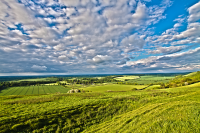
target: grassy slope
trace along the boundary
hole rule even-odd
[[[160,85],[152,85],[146,88],[146,90],[148,90],[159,89],[160,87]]]
[[[6,96],[0,97],[0,132],[18,132],[22,131],[29,132],[31,131],[40,132],[107,132],[111,133],[113,132],[200,132],[200,82],[192,85],[181,87],[148,91],[144,90],[130,91],[125,92],[99,93],[66,94],[31,96]]]
[[[157,99],[149,98],[146,99],[147,104],[146,105],[133,110],[118,116],[112,118],[111,120],[103,122],[103,123],[91,126],[90,128],[84,131],[88,133],[93,132],[107,132],[111,133],[120,132],[189,132],[200,132],[200,96],[200,83],[185,87],[180,87],[162,90],[163,91],[167,91],[169,96],[164,96],[160,95]],[[170,92],[172,93],[178,96],[170,96]]]
[[[193,72],[191,73],[190,73],[186,75],[183,76],[192,76],[196,74],[197,74],[197,72]]]

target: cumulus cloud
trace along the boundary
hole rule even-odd
[[[186,17],[185,17],[182,15],[181,15],[173,21],[178,22],[174,24],[173,28],[168,29],[160,35],[157,35],[149,37],[145,40],[151,43],[157,44],[158,45],[162,43],[163,44],[174,45],[187,44],[191,44],[198,43],[198,39],[196,39],[200,37],[200,23],[197,21],[200,20],[200,17],[198,17],[199,11],[200,13],[200,8],[198,8],[200,4],[200,2],[199,2],[194,5],[190,7],[189,7],[187,11],[189,12],[187,24],[187,29],[180,32],[179,31],[179,27],[183,26],[183,25],[185,22]]]
[[[145,46],[145,41],[143,39],[139,38],[137,34],[134,34],[130,36],[123,39],[121,42],[122,47],[126,48],[124,50],[124,52],[129,53],[127,52],[137,51],[139,51],[137,50],[143,48],[144,44]]]
[[[122,67],[124,67],[128,66],[132,68],[132,69],[147,70],[151,71],[152,70],[163,70],[167,69],[172,71],[181,70],[197,70],[199,69],[200,51],[200,47],[198,47],[198,48],[184,52],[180,53],[176,53],[168,55],[158,56],[151,56],[145,59],[143,59],[135,61],[131,61],[127,63],[127,64]],[[195,60],[192,59],[195,57]]]
[[[173,3],[169,0],[162,0],[159,5],[152,5],[151,0],[94,0],[62,0],[58,1],[52,0],[36,0],[38,1],[24,0],[19,1],[13,0],[0,0],[0,63],[0,72],[28,72],[32,71],[51,72],[81,72],[85,69],[88,73],[91,67],[95,71],[120,71],[122,66],[127,69],[132,69],[132,65],[129,65],[132,60],[137,60],[140,55],[159,54],[165,55],[179,53],[184,49],[184,45],[200,42],[200,23],[198,22],[199,6],[199,2],[187,9],[189,13],[188,20],[188,25],[186,30],[179,32],[180,27],[184,24],[187,17],[181,16],[174,20],[175,24],[160,35],[154,35],[155,29],[154,24],[159,23],[160,20],[166,18],[165,10]],[[134,66],[140,68],[148,66],[146,65],[162,67],[166,64],[156,64],[152,62],[145,64],[143,59],[138,61]],[[171,60],[171,57],[155,59],[156,61],[167,60]]]
[[[46,71],[47,67],[45,66],[32,65],[34,66],[30,67],[36,71]]]
[[[176,23],[174,26],[174,28],[178,28],[179,27],[183,25],[180,23]]]
[[[186,47],[184,46],[171,46],[169,47],[160,47],[156,49],[158,50],[149,51],[150,54],[162,54],[160,53],[165,54],[170,54],[174,53],[179,52],[182,50],[184,50],[182,49]]]
[[[100,55],[95,56],[94,58],[90,59],[88,59],[88,62],[93,63],[100,64],[98,63],[110,62],[112,59],[112,57],[105,55],[106,56]]]
[[[200,19],[200,2],[197,3],[189,8],[188,9],[190,15],[188,19],[189,22],[194,22]]]
[[[147,9],[145,5],[139,2],[135,12],[132,16],[133,17],[133,21],[137,22],[135,23],[140,23],[140,22],[145,20],[148,16],[147,13]]]

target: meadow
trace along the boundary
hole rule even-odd
[[[101,133],[132,132],[138,133],[157,132],[169,132],[175,133],[179,132],[190,133],[196,133],[200,132],[200,82],[199,82],[188,85],[164,89],[160,89],[161,85],[129,85],[121,84],[103,83],[86,85],[80,84],[71,84],[64,87],[58,85],[54,86],[35,86],[13,87],[8,88],[1,91],[0,102],[0,133],[9,132],[9,133],[16,132],[31,132],[44,133],[55,132],[60,133],[64,132],[69,133],[77,133],[81,132],[86,133]],[[85,90],[80,93],[66,93],[68,90],[77,88]],[[146,81],[150,81],[151,77],[143,77]],[[155,81],[157,81],[156,77],[153,76]],[[166,80],[166,76],[164,78],[160,80]]]
[[[86,91],[95,92],[99,92],[114,91],[130,91],[135,88],[138,89],[142,89],[148,86],[146,85],[125,85],[111,84],[107,84],[107,85],[91,86],[83,88],[79,88]]]
[[[151,83],[155,84],[160,82],[165,83],[169,82],[169,81],[175,77],[176,76],[166,76],[152,75],[149,75],[145,76],[139,76],[141,77],[133,80],[128,80],[127,82],[131,83],[146,84],[151,84]]]
[[[0,92],[0,96],[13,95],[36,95],[43,94],[58,93],[66,93],[70,90],[69,88],[65,88],[61,86],[55,86],[51,85],[53,86],[30,86],[14,87],[10,87],[5,89]]]
[[[181,87],[166,89],[148,90],[141,90],[121,92],[95,92],[85,93],[65,94],[33,95],[26,96],[22,95],[16,96],[1,96],[0,99],[0,132],[50,132],[83,132],[87,133],[98,132],[112,133],[117,132],[178,132],[200,132],[200,82],[192,85]]]

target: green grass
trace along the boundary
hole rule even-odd
[[[152,76],[141,76],[140,80],[153,80],[151,81],[156,80],[164,80],[174,78],[174,76],[154,76],[150,75]]]
[[[200,83],[192,84],[192,85],[167,89],[151,89],[156,86],[152,86],[143,90],[129,91],[134,85],[115,85],[110,84],[102,86],[90,87],[82,88],[85,89],[94,90],[89,93],[63,94],[35,95],[23,96],[25,95],[4,96],[0,96],[0,132],[37,132],[41,133],[46,132],[64,132],[69,133],[73,132],[75,133],[79,132],[92,133],[112,133],[121,132],[125,133],[132,132],[138,133],[157,132],[164,132],[175,133],[179,132],[190,133],[196,133],[200,132]],[[4,93],[10,89],[11,93],[15,92],[17,87],[13,88],[8,88],[7,90],[3,90]],[[108,88],[118,90],[115,92],[109,93],[107,92]],[[43,87],[50,87],[45,89],[53,90],[51,87],[55,86],[40,86]],[[54,88],[55,91],[62,90],[66,88]],[[119,92],[123,90],[127,92]],[[95,89],[99,91],[94,92]]]
[[[62,87],[63,86],[26,86],[24,87],[11,87],[1,91],[0,94],[0,96],[13,95],[36,95],[40,94],[55,93],[59,92],[62,93],[67,93],[70,89]]]
[[[132,83],[144,84],[157,83],[161,82],[165,83],[171,81],[169,80],[175,77],[173,76],[155,76],[157,75],[153,76],[155,75],[152,75],[148,76],[140,76],[140,78],[132,80],[126,81]]]
[[[191,73],[190,73],[186,75],[183,76],[192,76],[196,74],[197,74],[197,72],[193,72]]]
[[[125,85],[111,84],[107,84],[109,85],[95,86],[91,86],[84,88],[79,88],[87,91],[98,92],[114,91],[131,91],[133,88],[142,89],[146,87],[146,85]]]
[[[145,89],[148,90],[160,89],[160,85],[152,85],[148,87]]]

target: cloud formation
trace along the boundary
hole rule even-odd
[[[124,72],[132,72],[151,70],[156,72],[156,68],[163,70],[175,71],[180,70],[196,70],[199,64],[194,59],[183,63],[176,62],[177,58],[184,59],[184,57],[190,58],[190,54],[183,54],[193,50],[198,49],[200,41],[200,1],[187,9],[188,16],[180,14],[173,22],[170,28],[166,29],[162,34],[155,34],[155,25],[168,18],[165,12],[170,6],[173,6],[173,2],[169,0],[163,0],[155,4],[150,0],[60,0],[5,0],[0,0],[0,73],[48,72],[51,73],[79,73]],[[179,53],[184,55],[180,57],[174,56]],[[183,26],[187,28],[183,30],[180,30]],[[199,55],[193,51],[195,56]]]

